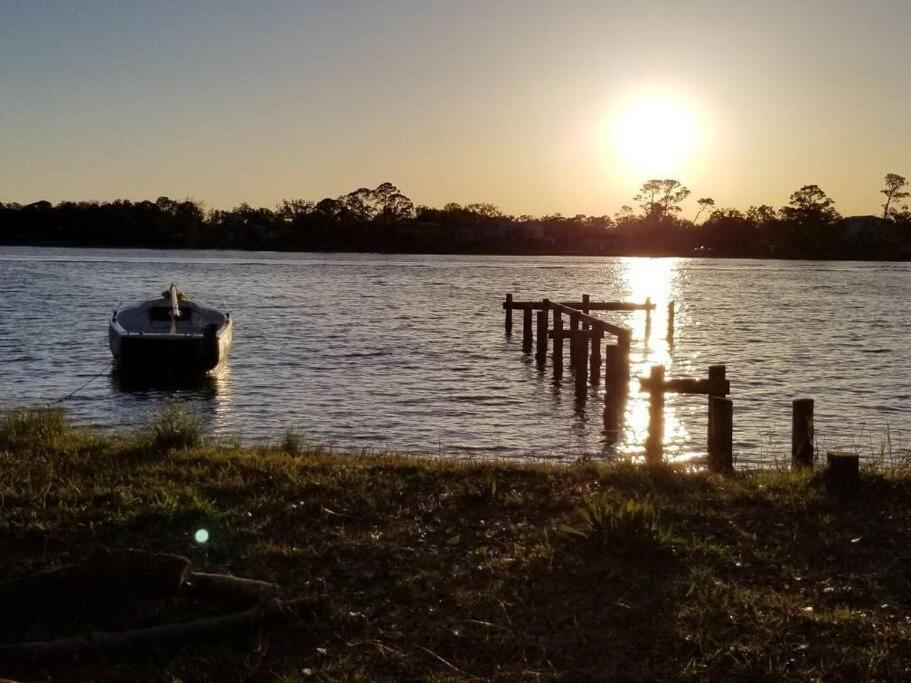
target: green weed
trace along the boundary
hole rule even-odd
[[[33,408],[29,409],[17,409],[7,412],[0,423],[0,449],[13,450],[48,446],[59,440],[65,439],[69,432],[69,426],[63,408]]]
[[[193,448],[201,444],[200,426],[197,419],[175,406],[171,406],[162,413],[156,421],[151,424],[149,428],[153,447],[163,450],[177,450]]]
[[[656,549],[668,543],[671,538],[670,530],[661,523],[659,514],[652,500],[648,498],[615,500],[607,494],[600,494],[585,499],[575,513],[577,523],[561,527],[565,536],[576,540],[593,549],[602,550],[615,554],[625,554]]]
[[[301,435],[293,427],[289,427],[285,432],[279,447],[281,451],[291,456],[299,456],[303,450],[303,441]]]

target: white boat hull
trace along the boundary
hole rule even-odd
[[[233,338],[233,323],[230,316],[186,300],[182,306],[183,317],[169,319],[163,298],[121,308],[115,312],[109,323],[109,344],[118,370],[134,374],[156,375],[164,373],[181,375],[203,373],[213,369],[227,357]]]

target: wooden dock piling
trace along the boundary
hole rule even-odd
[[[663,436],[664,419],[663,418],[664,394],[668,392],[686,394],[700,394],[709,396],[709,443],[708,450],[710,462],[716,457],[720,468],[727,468],[728,461],[732,464],[732,443],[733,407],[730,402],[713,403],[714,399],[719,398],[723,399],[730,391],[730,384],[726,377],[725,365],[710,367],[708,379],[686,378],[664,379],[664,366],[653,366],[649,378],[640,378],[640,389],[650,393],[649,432],[646,447],[646,457],[659,457],[663,452],[663,446],[659,441]]]
[[[552,361],[553,365],[553,375],[555,379],[561,379],[563,372],[563,327],[562,314],[559,309],[553,308],[553,357]]]
[[[710,469],[717,472],[727,472],[733,470],[733,402],[725,397],[709,395],[709,404],[710,444],[708,451]]]
[[[710,455],[713,451],[713,413],[711,409],[711,400],[713,396],[725,397],[727,393],[726,370],[726,365],[713,365],[708,367],[708,400],[709,406],[708,417],[707,440],[707,450]]]
[[[591,350],[589,362],[589,382],[593,385],[598,384],[600,377],[600,370],[602,362],[601,345],[601,341],[604,336],[604,329],[603,325],[597,323],[592,326],[591,335]]]
[[[579,316],[576,314],[570,314],[570,322],[569,331],[572,339],[577,331],[579,331]],[[570,345],[570,367],[575,368],[577,364],[576,345],[572,343]]]
[[[814,399],[794,399],[792,405],[792,467],[798,468],[805,467],[812,468],[814,457]]]
[[[855,489],[859,483],[859,454],[841,451],[827,451],[827,468],[825,477],[828,488],[840,493],[847,493]]]
[[[505,336],[511,336],[513,323],[512,320],[512,313],[513,293],[507,293],[504,307],[505,309]]]
[[[581,311],[586,315],[590,315],[590,310],[589,305],[591,300],[589,294],[582,294],[582,304]],[[584,321],[582,323],[581,329],[588,330],[589,326],[588,322]]]
[[[546,309],[537,311],[536,322],[537,326],[536,335],[536,360],[539,366],[543,367],[546,363],[548,339],[548,317],[549,311]]]
[[[533,340],[532,325],[532,309],[523,309],[523,337],[522,348],[524,354],[530,354],[532,349]]]
[[[650,388],[648,433],[646,445],[646,458],[650,460],[660,460],[663,455],[663,443],[665,399],[663,386],[665,375],[665,367],[658,365],[651,368],[649,380]]]
[[[651,298],[647,297],[645,301],[646,320],[645,325],[645,337],[648,338],[650,337],[651,329],[651,311],[653,307],[651,302]]]
[[[618,346],[617,381],[625,385],[627,384],[630,378],[630,364],[631,332],[627,331],[618,336]]]
[[[669,301],[667,308],[667,326],[666,341],[672,342],[674,338],[675,324],[675,301]]]
[[[610,393],[616,393],[622,383],[618,380],[619,370],[619,354],[620,350],[618,344],[605,344],[603,351],[603,355],[605,390],[605,401],[607,403]]]
[[[589,340],[589,332],[581,330],[575,330],[572,334],[572,348],[576,359],[575,374],[575,387],[577,396],[585,396],[587,389],[588,372],[587,363],[587,355]]]

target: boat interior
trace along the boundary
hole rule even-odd
[[[148,301],[138,305],[126,307],[117,312],[117,320],[127,332],[136,332],[166,334],[202,334],[207,326],[213,324],[220,328],[226,323],[227,316],[216,310],[199,306],[193,302],[186,300],[181,301],[179,307],[180,314],[175,323],[172,319],[170,302],[163,298]]]

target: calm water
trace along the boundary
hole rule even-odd
[[[77,422],[105,427],[141,425],[175,401],[198,415],[209,433],[250,442],[275,441],[291,426],[311,441],[339,447],[373,447],[459,455],[570,458],[642,453],[647,422],[647,401],[634,380],[619,441],[612,444],[601,419],[601,387],[591,389],[586,405],[576,403],[569,371],[560,384],[521,353],[521,314],[511,340],[504,337],[501,301],[508,290],[521,299],[577,299],[586,292],[595,300],[653,300],[658,306],[648,340],[643,313],[603,315],[633,327],[632,375],[647,375],[650,364],[664,363],[668,376],[704,376],[708,364],[727,363],[735,404],[735,449],[740,464],[762,463],[789,454],[790,400],[814,396],[821,447],[851,446],[877,452],[888,436],[893,454],[902,454],[911,423],[911,355],[907,354],[911,303],[911,264],[616,258],[404,256],[5,248],[0,249],[0,400],[4,407],[50,401],[69,393],[104,369],[110,360],[106,337],[108,314],[117,304],[154,296],[173,281],[197,300],[231,311],[237,328],[230,359],[209,382],[183,389],[130,387],[105,372],[64,404]],[[666,423],[668,451],[676,459],[700,455],[705,449],[705,397],[668,397]],[[672,348],[664,341],[665,303],[677,300],[677,337]]]

